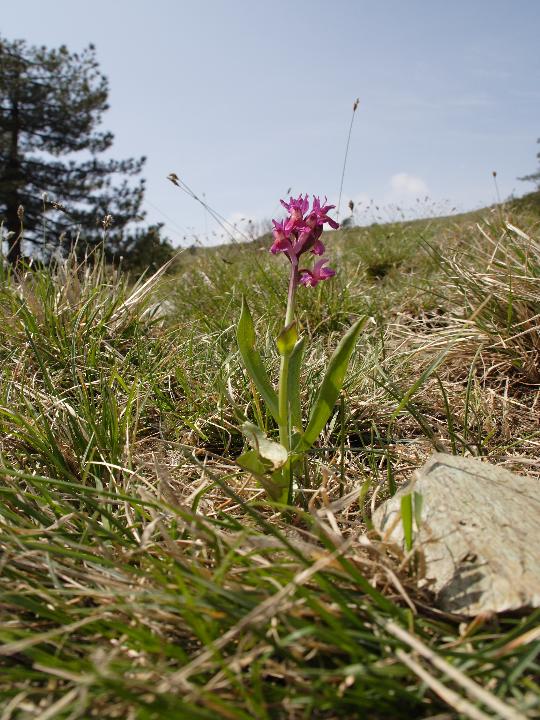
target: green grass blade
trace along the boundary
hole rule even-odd
[[[394,411],[392,415],[392,419],[395,419],[403,410],[407,408],[412,398],[443,362],[451,348],[447,348],[440,353],[428,366],[420,375],[418,378],[405,393],[398,406]]]
[[[413,509],[412,494],[407,494],[402,496],[400,505],[402,524],[405,542],[406,551],[411,551],[413,540]]]

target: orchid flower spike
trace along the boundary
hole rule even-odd
[[[336,230],[340,225],[329,216],[328,212],[336,206],[327,204],[327,197],[321,202],[320,197],[314,195],[311,210],[307,194],[301,194],[296,198],[290,196],[289,201],[279,200],[290,215],[282,221],[273,220],[273,231],[274,241],[270,249],[273,254],[284,252],[293,265],[297,267],[298,259],[304,253],[310,251],[313,255],[322,256],[326,248],[320,239],[325,222]]]

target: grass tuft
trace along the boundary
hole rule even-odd
[[[302,392],[313,395],[329,356],[344,331],[361,314],[370,318],[352,363],[345,391],[316,448],[302,504],[285,518],[265,502],[260,488],[233,462],[244,444],[237,425],[244,419],[257,420],[272,436],[276,426],[255,401],[238,357],[234,331],[243,292],[248,295],[262,351],[275,379],[278,369],[274,344],[287,293],[282,268],[262,241],[181,254],[172,274],[144,278],[135,285],[98,260],[80,265],[70,258],[49,271],[38,269],[14,275],[4,268],[0,280],[0,642],[0,719],[44,718],[177,718],[288,719],[468,717],[525,718],[539,713],[538,612],[468,620],[439,612],[427,590],[420,592],[406,553],[381,541],[370,529],[371,512],[423,463],[433,448],[485,456],[516,471],[538,474],[539,305],[540,257],[537,214],[509,204],[474,216],[339,230],[327,239],[340,274],[331,282],[300,295],[300,318],[311,343],[302,372]]]

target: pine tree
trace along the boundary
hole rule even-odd
[[[535,182],[539,190],[540,188],[540,169],[535,172],[535,173],[519,178],[519,180],[531,182]],[[540,159],[540,151],[536,156],[539,161]],[[540,137],[536,142],[540,143]]]
[[[65,46],[55,49],[28,46],[23,40],[9,41],[0,38],[0,218],[10,235],[8,241],[8,260],[14,265],[22,258],[22,239],[40,247],[43,255],[58,247],[67,248],[77,240],[83,247],[98,242],[103,235],[103,223],[110,226],[106,235],[109,254],[126,245],[129,223],[144,218],[140,210],[144,191],[144,179],[134,183],[129,178],[140,173],[146,158],[117,161],[98,157],[112,146],[113,134],[99,130],[103,113],[107,110],[108,84],[97,63],[94,46],[90,45],[80,54],[70,52]],[[120,184],[113,184],[113,176],[120,176]]]

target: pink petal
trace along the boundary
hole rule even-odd
[[[320,273],[319,276],[321,280],[324,280],[329,278],[335,276],[336,272],[331,268],[323,268]]]
[[[316,278],[307,270],[302,272],[299,283],[307,287],[312,287],[316,286],[317,282]]]
[[[311,249],[312,254],[320,256],[324,254],[325,250],[325,246],[324,245],[320,240],[316,240],[313,245]]]

